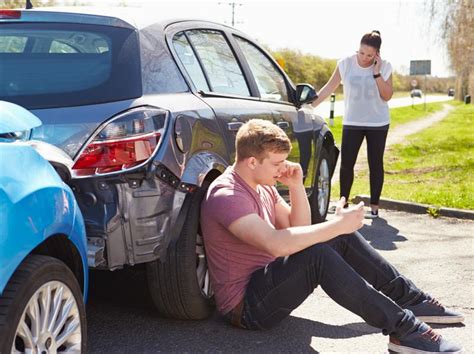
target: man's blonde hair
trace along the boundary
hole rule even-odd
[[[268,152],[281,153],[289,153],[291,150],[291,144],[290,140],[284,131],[273,123],[272,122],[260,119],[251,119],[238,130],[236,138],[236,160],[241,161],[250,157],[254,157],[261,161],[267,156]]]

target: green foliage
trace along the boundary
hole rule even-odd
[[[418,84],[417,88],[421,88],[425,93],[440,93],[447,94],[448,89],[455,87],[455,77],[444,78],[434,77],[428,77],[425,82],[425,76],[418,76],[402,75],[396,72],[394,72],[392,76],[392,83],[394,91],[409,91],[412,89],[411,82],[413,79],[417,79]]]
[[[433,22],[432,25],[440,35],[446,46],[452,69],[456,72],[456,98],[462,100],[465,94],[474,92],[474,67],[473,63],[474,53],[474,1],[470,0],[426,0],[429,5],[429,11]]]
[[[39,7],[43,7],[60,6],[58,5],[67,6],[77,6],[92,5],[93,3],[92,1],[68,0],[64,0],[60,1],[56,0],[30,0],[34,8]],[[26,0],[2,0],[0,3],[0,9],[11,9],[18,8],[20,9],[25,8]],[[116,6],[126,6],[126,2],[120,1]]]
[[[273,50],[266,47],[267,50],[272,54],[294,83],[308,83],[314,86],[318,91],[328,81],[336,67],[337,59],[326,59],[315,55],[303,53],[299,50],[290,49],[288,48]],[[436,92],[447,93],[448,88],[454,87],[454,78],[443,78],[431,77],[425,82],[423,77],[416,77],[423,90],[427,92]],[[413,76],[404,75],[394,72],[392,76],[392,82],[394,91],[408,91],[412,90],[411,83]],[[336,92],[342,93],[341,85]]]
[[[334,59],[325,59],[315,55],[302,53],[302,51],[285,48],[286,49],[270,50],[270,52],[275,58],[294,83],[308,83],[314,86],[318,90],[329,80],[336,66],[337,61]]]
[[[0,4],[0,9],[24,9],[26,5],[26,0],[2,0]],[[31,0],[33,7],[54,6],[56,5],[57,1],[55,0]]]
[[[285,48],[286,49],[270,50],[270,52],[289,76],[294,83],[308,83],[314,86],[318,90],[328,81],[336,67],[337,60],[333,59],[324,59],[315,55],[302,53],[302,51]]]
[[[26,2],[26,0],[3,0],[1,4],[0,3],[0,8],[8,9],[21,8],[25,8]]]

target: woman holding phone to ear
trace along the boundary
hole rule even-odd
[[[348,200],[354,177],[354,167],[360,147],[365,137],[367,141],[367,149],[370,177],[370,190],[371,194],[370,209],[366,214],[366,218],[377,218],[379,201],[383,185],[384,175],[383,159],[390,118],[387,101],[391,99],[393,93],[392,84],[392,68],[390,63],[382,59],[380,54],[381,40],[380,32],[375,30],[363,35],[360,44],[359,50],[353,55],[340,60],[330,79],[319,92],[319,97],[311,103],[315,107],[327,98],[342,82],[343,86],[345,110],[343,121],[343,129],[341,149],[340,196]]]

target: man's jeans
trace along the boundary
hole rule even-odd
[[[268,329],[284,319],[308,297],[318,285],[337,303],[361,317],[370,325],[383,329],[383,333],[399,337],[414,330],[418,324],[413,313],[401,308],[416,301],[423,293],[409,280],[399,274],[397,270],[376,252],[359,233],[340,236],[325,243],[317,244],[291,256],[278,259],[253,273],[245,294],[241,320],[241,326],[250,329]]]

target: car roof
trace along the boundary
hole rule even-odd
[[[211,24],[223,26],[233,29],[232,27],[203,18],[184,18],[176,17],[176,13],[167,12],[165,8],[158,11],[152,11],[148,8],[118,7],[97,7],[75,6],[67,7],[40,7],[28,10],[24,9],[20,9],[22,13],[21,21],[27,21],[40,22],[44,21],[53,22],[63,22],[100,24],[119,27],[135,28],[139,30],[144,28],[153,24],[160,24],[164,27],[174,23],[192,21],[207,22]]]

